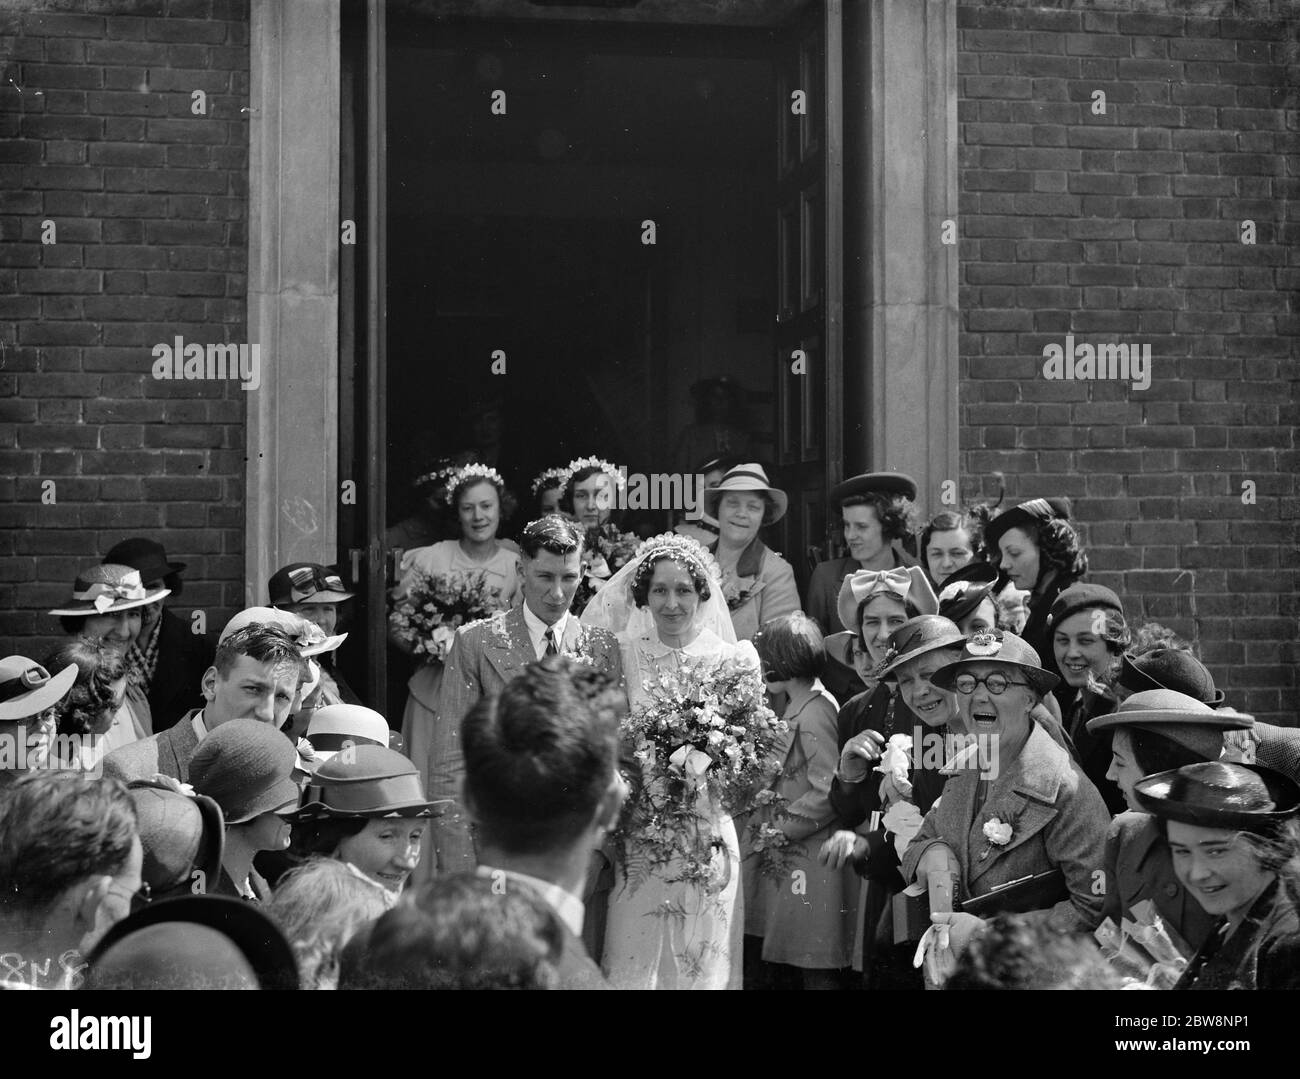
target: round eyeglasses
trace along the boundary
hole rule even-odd
[[[956,691],[964,695],[969,695],[973,693],[978,685],[983,684],[991,695],[1001,695],[1010,685],[1029,685],[1029,683],[1020,681],[1014,681],[999,673],[995,672],[982,677],[977,677],[968,673],[963,673],[956,676],[953,681],[953,685]]]

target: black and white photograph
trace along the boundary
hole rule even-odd
[[[1077,1001],[1078,1059],[1233,1061],[1285,1045],[1286,1026],[1262,992],[1300,988],[1300,0],[0,0],[0,990],[28,990],[33,1053],[106,1050],[123,1060],[170,1060],[187,1006],[167,990],[538,990],[1139,991]],[[911,996],[874,997],[877,1024],[918,1020]],[[983,1025],[994,1006],[934,996],[940,1013]]]

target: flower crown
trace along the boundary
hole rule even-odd
[[[573,475],[582,470],[588,468],[598,469],[611,477],[617,489],[623,489],[626,485],[626,480],[621,471],[614,465],[603,459],[594,457],[584,457],[571,460],[565,470],[569,474],[565,481],[564,491],[568,487]]]
[[[646,572],[654,556],[663,555],[679,563],[687,562],[702,573],[709,581],[721,581],[721,570],[713,556],[694,539],[677,533],[664,533],[645,540],[638,546],[635,557],[642,560],[635,577],[639,578]]]
[[[431,472],[417,476],[411,481],[413,487],[418,487],[427,482],[443,479],[450,475],[458,470],[454,466],[450,466],[435,470]]]
[[[504,480],[496,470],[486,465],[475,463],[471,463],[456,469],[451,469],[448,479],[448,490],[454,492],[460,487],[470,481],[481,479],[490,482],[500,490],[505,487]]]
[[[534,479],[531,486],[532,493],[535,497],[542,489],[557,486],[562,490],[566,488],[571,477],[571,472],[567,467],[547,469]],[[557,485],[551,481],[559,481]]]

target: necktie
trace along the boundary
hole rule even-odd
[[[545,656],[558,655],[559,651],[555,639],[553,626],[545,631],[546,647],[544,654]]]

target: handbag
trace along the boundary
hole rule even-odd
[[[1001,913],[1021,913],[1048,909],[1069,897],[1069,891],[1062,871],[1058,867],[1045,872],[1029,876],[997,886],[985,895],[970,898],[959,904],[960,911],[985,919]]]

